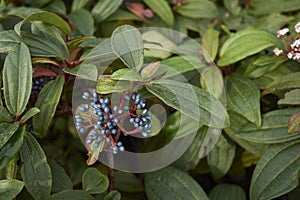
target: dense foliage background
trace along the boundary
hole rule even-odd
[[[65,0],[0,0],[0,68],[1,72],[0,125],[0,199],[150,199],[252,199],[299,199],[300,137],[300,84],[300,23],[300,0],[183,0]],[[109,93],[131,90],[138,85],[143,87],[139,92],[146,98],[149,105],[159,103],[166,109],[168,116],[163,128],[144,142],[125,136],[121,138],[126,149],[136,152],[146,152],[161,148],[172,139],[193,133],[188,125],[192,119],[199,124],[199,129],[190,147],[180,158],[169,166],[153,172],[134,174],[111,169],[95,160],[105,144],[93,148],[88,144],[84,145],[80,139],[78,132],[86,132],[73,119],[72,91],[76,76],[97,80],[97,94],[109,97]],[[150,26],[172,29],[188,35],[197,41],[197,46],[181,38],[175,41],[166,33],[152,32],[151,40],[144,40],[137,28]],[[163,85],[172,86],[177,93],[189,96],[187,86],[193,89],[199,102],[190,100],[187,112],[180,107],[175,97],[165,89]],[[208,127],[223,128],[222,134],[214,147],[204,159],[198,155],[207,143]],[[168,66],[184,76],[190,82],[186,83],[177,82],[169,72],[159,73],[161,63]],[[101,67],[97,63],[105,63],[106,59],[116,60],[102,72],[107,79],[98,79]],[[140,45],[145,48],[124,56],[118,53],[123,49],[130,49]],[[174,136],[182,116],[186,116],[184,132]],[[212,102],[210,96],[220,105],[216,114],[208,109]],[[105,52],[101,47],[106,38],[111,38],[112,47]],[[211,116],[226,116],[223,124],[209,121]],[[206,113],[199,118],[192,112],[195,106]],[[160,46],[173,52],[150,51]],[[79,67],[88,69],[89,74],[78,74]],[[126,83],[117,89],[113,87],[120,80]],[[133,39],[130,43],[121,42],[126,37]],[[118,39],[116,34],[130,32]],[[207,51],[203,55],[198,52],[202,47]],[[156,63],[144,67],[142,63]]]

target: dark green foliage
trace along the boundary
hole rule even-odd
[[[207,200],[237,199],[264,200],[278,198],[299,199],[300,126],[300,0],[79,0],[2,0],[0,7],[0,200],[15,199],[71,199],[92,199],[116,200],[123,199],[184,199]],[[131,154],[150,155],[150,162],[143,159],[137,161],[130,158]],[[159,156],[155,156],[155,152],[160,152]]]

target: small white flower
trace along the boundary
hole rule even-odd
[[[277,56],[278,56],[284,51],[278,48],[275,48],[273,51],[273,53]]]
[[[281,37],[285,35],[289,32],[289,29],[288,28],[284,28],[277,31],[277,37]]]
[[[295,40],[291,45],[290,45],[292,49],[294,49],[300,46],[300,39]]]
[[[293,55],[290,51],[287,55],[288,58],[291,59],[293,58]]]
[[[294,57],[292,58],[295,60],[299,60],[300,58],[300,53],[295,53]]]
[[[300,22],[298,22],[294,27],[296,32],[299,33],[300,33]]]

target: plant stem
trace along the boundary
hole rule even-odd
[[[109,154],[108,157],[109,161],[108,159],[109,165],[109,192],[113,191],[114,189],[114,177],[115,179],[114,174],[114,155],[112,151],[109,151],[108,154]]]

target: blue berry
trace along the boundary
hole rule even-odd
[[[105,106],[104,111],[107,115],[110,111],[111,110],[107,107],[106,108]]]
[[[121,141],[117,143],[117,146],[122,146],[122,142]]]
[[[97,142],[96,143],[95,142],[93,146],[95,147],[93,148],[98,148],[100,144],[101,143]]]
[[[124,151],[125,150],[124,146],[120,146],[119,149],[120,151]]]
[[[117,133],[117,129],[113,129],[112,132],[113,136],[114,135]]]
[[[86,144],[91,144],[92,142],[92,140],[88,139],[86,142]]]
[[[81,133],[85,133],[86,131],[86,129],[82,127],[79,129],[80,134]]]
[[[128,106],[124,106],[123,110],[126,111],[130,110],[129,109],[129,107]]]

